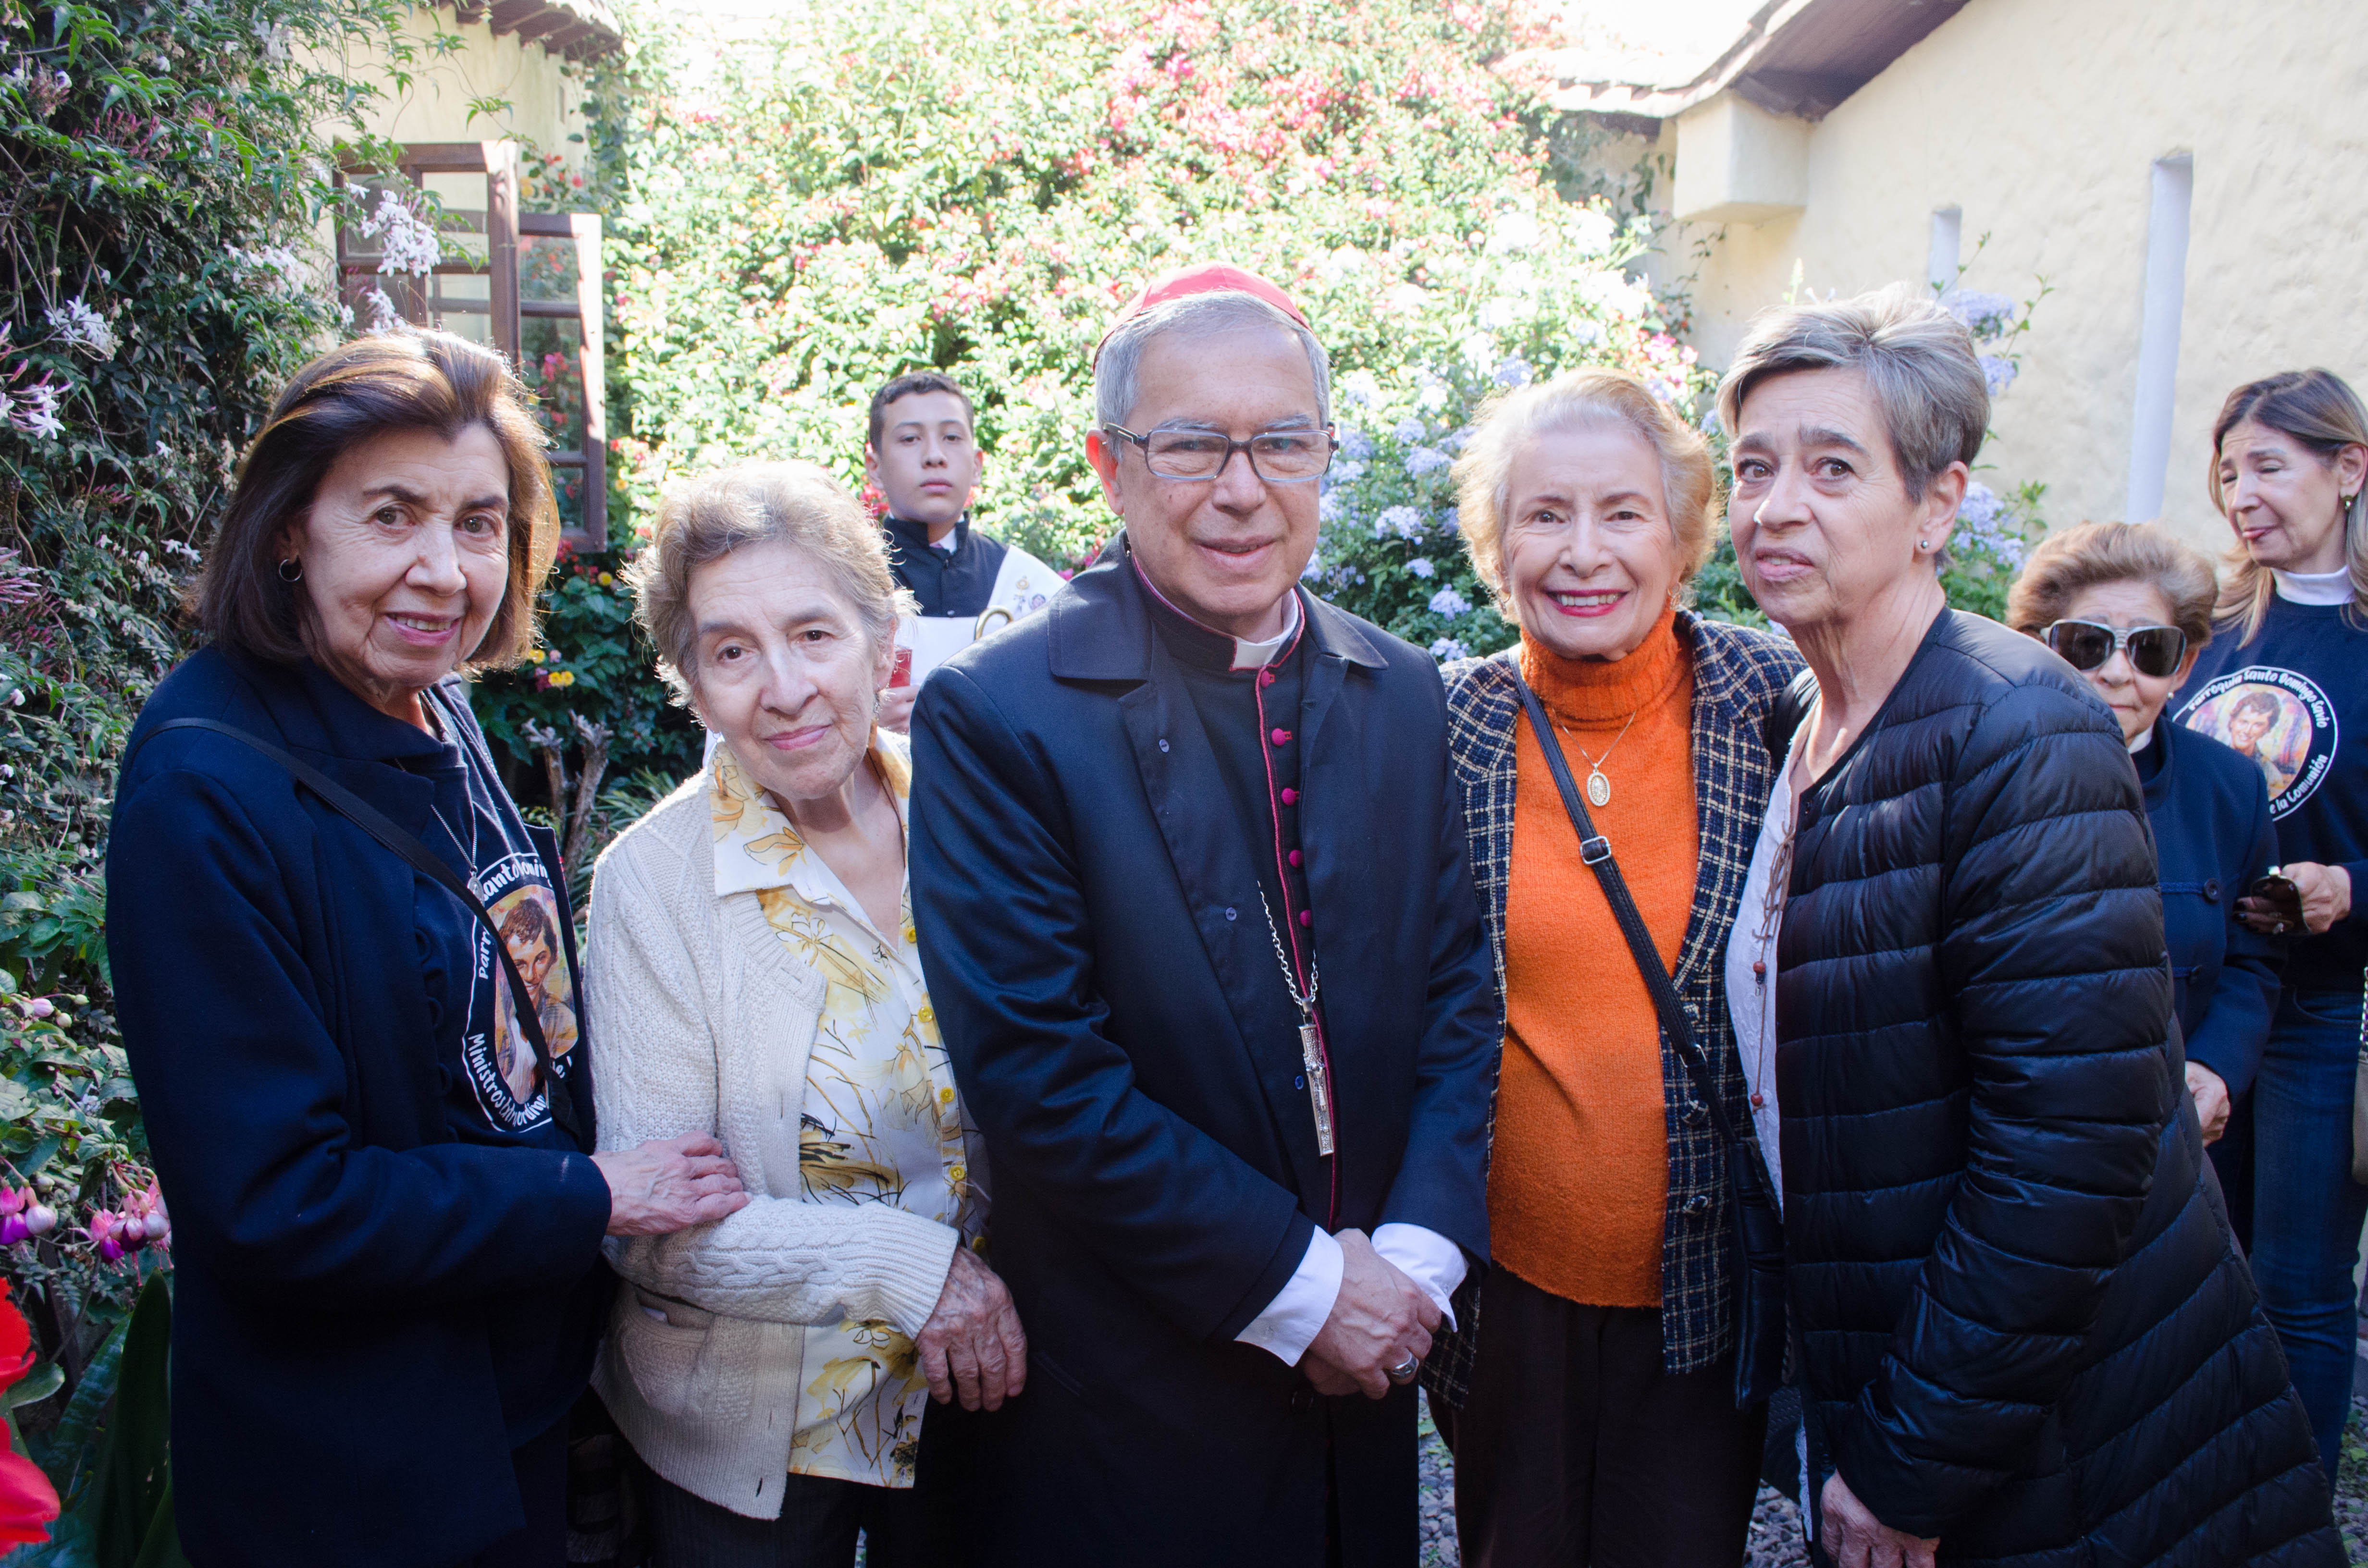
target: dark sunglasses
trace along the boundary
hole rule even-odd
[[[2126,649],[2130,664],[2138,673],[2153,678],[2166,678],[2176,673],[2187,649],[2187,635],[2178,628],[2157,625],[2117,629],[2100,623],[2078,619],[2060,619],[2048,627],[2044,637],[2048,646],[2077,670],[2086,673],[2104,665],[2117,650]]]

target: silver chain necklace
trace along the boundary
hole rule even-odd
[[[1297,986],[1295,971],[1281,938],[1262,886],[1259,894],[1273,946],[1285,980],[1286,989],[1303,1019],[1298,1031],[1305,1075],[1309,1085],[1319,1154],[1327,1157],[1335,1153],[1335,1138],[1328,1073],[1314,1011],[1321,982],[1316,963],[1312,958],[1307,990],[1302,994]]]
[[[1611,784],[1601,769],[1641,712],[1641,708],[1633,712],[1620,733],[1600,759],[1591,756],[1578,744],[1575,733],[1566,725],[1557,724],[1589,765],[1590,770],[1585,788],[1589,803],[1600,809],[1608,806],[1611,794]]]

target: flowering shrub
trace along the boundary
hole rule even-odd
[[[1368,367],[1395,387],[1410,365],[1449,363],[1492,301],[1513,337],[1558,317],[1575,264],[1557,248],[1578,237],[1592,266],[1613,247],[1609,221],[1559,207],[1547,175],[1537,93],[1488,63],[1523,40],[1508,5],[1364,0],[1313,10],[1292,0],[1135,0],[1114,8],[1080,0],[863,0],[805,16],[775,59],[723,66],[723,85],[694,102],[675,90],[658,16],[634,19],[643,45],[640,96],[620,108],[615,157],[627,190],[616,225],[618,381],[631,390],[632,427],[617,464],[639,511],[666,477],[742,456],[805,456],[858,483],[869,391],[916,365],[948,368],[973,392],[990,464],[979,517],[1056,563],[1089,554],[1111,524],[1083,457],[1092,352],[1116,305],[1150,276],[1193,259],[1225,258],[1271,276],[1303,304],[1342,372]],[[1478,267],[1493,233],[1540,238]]]

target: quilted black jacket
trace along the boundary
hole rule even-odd
[[[2315,1443],[2226,1221],[2184,1097],[2153,850],[2140,790],[2113,722],[2071,671],[2037,642],[1977,617],[1944,610],[1873,724],[1804,799],[1780,951],[1778,1061],[1791,1294],[1806,1387],[1836,1465],[1857,1495],[1891,1527],[1941,1539],[1943,1562],[2039,1564],[2342,1562]]]

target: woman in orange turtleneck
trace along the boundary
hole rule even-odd
[[[1459,1533],[1466,1564],[1710,1564],[1740,1561],[1756,1490],[1765,1410],[1736,1408],[1728,1176],[1723,1153],[1687,1072],[1664,1044],[1649,993],[1577,839],[1517,694],[1515,668],[1535,691],[1712,1061],[1734,1125],[1751,1126],[1725,995],[1723,955],[1773,778],[1762,722],[1801,662],[1781,639],[1695,617],[1677,605],[1711,549],[1715,484],[1707,443],[1630,376],[1584,370],[1508,394],[1485,415],[1458,465],[1462,524],[1475,567],[1522,631],[1518,647],[1447,671],[1454,760],[1503,997],[1505,1034],[1488,1191],[1492,1264],[1444,1364],[1462,1372],[1462,1407],[1433,1400],[1455,1454]]]

